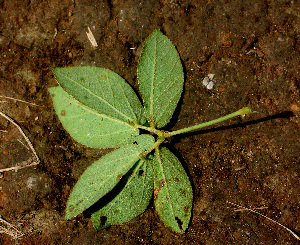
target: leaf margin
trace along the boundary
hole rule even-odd
[[[129,221],[133,219],[145,211],[150,202],[153,195],[153,182],[154,176],[152,167],[149,159],[140,159],[132,173],[128,172],[130,175],[126,183],[117,195],[105,205],[96,211],[92,213],[92,221],[94,226],[96,230],[100,230],[108,227],[112,225],[116,225],[124,223]],[[118,206],[114,206],[120,199],[124,200],[120,205],[122,210],[129,204],[124,205],[124,202],[132,203],[131,209],[134,210],[128,210],[128,206],[126,212],[130,212],[130,215],[125,216],[123,211],[118,211]],[[142,196],[132,197],[133,193],[131,186],[133,185],[137,185],[137,189],[143,187]],[[104,215],[107,219],[104,225],[101,224],[101,219]],[[130,197],[126,199],[127,192],[131,193]],[[137,172],[143,170],[143,177]],[[136,198],[140,200],[140,203],[135,203]],[[111,210],[108,216],[107,209]],[[115,215],[113,219],[111,217],[113,213]],[[142,191],[140,189],[137,195]]]
[[[145,122],[145,118],[142,105],[137,95],[133,89],[120,75],[108,69],[104,68],[89,66],[79,66],[73,67],[51,68],[59,85],[69,94],[77,100],[88,107],[92,108],[100,113],[120,119],[126,122],[143,124]],[[108,84],[112,93],[104,93],[102,86],[107,86]],[[127,113],[124,112],[124,102],[127,101]],[[96,84],[99,87],[95,87],[93,92],[89,87]],[[123,96],[119,94],[115,97],[114,93],[120,93],[121,90],[123,92]],[[96,89],[100,94],[100,90],[102,90],[102,95],[96,94]],[[94,74],[94,76],[89,76],[89,74]],[[94,83],[90,84],[93,79]],[[125,100],[121,100],[121,96]],[[115,88],[117,85],[119,89]],[[114,104],[118,102],[118,105]]]
[[[104,196],[116,186],[124,175],[126,174],[141,157],[141,154],[145,151],[145,147],[141,147],[138,143],[133,143],[119,148],[109,153],[98,160],[88,167],[81,176],[73,188],[68,200],[66,208],[66,213],[64,219],[69,219],[76,216],[84,211],[90,207],[97,202],[100,198]],[[95,174],[95,168],[100,168],[99,172],[102,176],[105,172],[102,168],[106,166],[101,164],[106,161],[112,159],[112,161],[107,161],[112,165],[115,161],[119,166],[121,171],[117,171],[112,166],[108,168],[111,172],[113,168],[115,172],[109,175],[110,177],[110,182],[104,188],[101,192],[99,188],[94,188],[93,195],[86,196],[85,186],[89,186],[89,191],[91,192],[90,184],[95,186],[94,180],[99,182],[100,179],[98,175]],[[120,165],[120,158],[115,158],[120,154],[123,158],[128,160],[125,166]],[[148,144],[151,140],[152,135],[151,137],[148,137]],[[103,179],[104,185],[108,180]],[[132,152],[132,155],[128,155],[130,151]]]
[[[161,147],[156,149],[153,162],[154,176],[154,202],[156,210],[160,218],[166,226],[179,233],[184,233],[187,228],[190,222],[193,198],[193,192],[192,187],[186,172],[180,162],[177,158],[167,147]],[[162,158],[165,158],[168,154],[171,159],[169,165],[163,164]],[[173,167],[167,175],[163,170],[168,168]],[[166,210],[165,206],[170,206],[171,212],[173,216],[169,214],[170,210]],[[174,195],[174,191],[178,188],[178,195]],[[181,200],[182,196],[185,196],[185,203]],[[177,174],[171,179],[171,170],[173,174]],[[170,196],[171,188],[173,193]],[[174,198],[173,206],[171,202]],[[174,171],[176,166],[177,172]]]
[[[161,128],[167,125],[170,121],[174,113],[182,94],[184,81],[184,77],[183,68],[181,62],[180,57],[175,47],[168,37],[163,34],[160,30],[156,29],[153,33],[148,36],[145,41],[141,56],[140,57],[138,65],[137,74],[140,90],[142,96],[144,107],[146,117],[149,122],[157,128]],[[161,42],[167,43],[172,53],[174,59],[170,63],[168,58],[164,60],[163,64],[174,64],[174,67],[172,69],[176,66],[177,74],[178,77],[176,81],[180,81],[177,84],[178,88],[176,88],[171,98],[165,94],[170,93],[170,87],[173,87],[174,83],[169,86],[158,89],[154,83],[155,78],[156,62],[157,57],[156,56],[158,42],[151,40],[153,39],[158,40]],[[168,101],[168,105],[164,107],[160,107],[156,108],[159,104],[154,105],[155,95],[155,90],[160,90],[164,91],[157,97],[159,97],[165,92],[163,99]],[[148,68],[146,68],[149,63],[153,63],[153,72],[152,76],[147,73]],[[155,46],[154,57],[151,57],[153,51],[151,49],[151,45]],[[150,87],[151,88],[147,88],[147,80],[151,80]],[[157,115],[161,115],[159,119],[156,119]],[[150,55],[150,59],[146,57]],[[164,113],[160,113],[162,110]]]
[[[128,144],[133,142],[135,137],[139,135],[139,129],[133,125],[129,123],[123,121],[100,113],[91,108],[86,106],[67,93],[61,86],[56,86],[49,89],[57,116],[65,129],[73,139],[80,143],[89,147],[98,148],[113,148]],[[82,134],[84,130],[78,132],[74,132],[74,128],[75,127],[71,126],[73,119],[68,120],[69,116],[74,117],[73,112],[73,108],[69,113],[67,107],[74,106],[78,108],[78,112],[80,110],[86,111],[87,113],[94,114],[94,116],[99,118],[95,120],[100,125],[96,125],[96,127],[111,121],[111,125],[103,126],[102,127],[107,127],[102,129],[107,129],[111,130],[113,125],[119,124],[123,129],[119,131],[120,135],[116,136],[117,130],[112,131],[111,134],[114,137],[109,140],[104,139],[109,135],[103,135],[103,139],[98,135],[88,133],[87,136],[83,136]],[[81,139],[84,138],[93,138],[98,138],[97,142],[91,140]],[[83,120],[77,114],[76,116],[79,120]],[[89,131],[90,123],[86,130]],[[126,130],[129,134],[125,134]],[[102,132],[100,127],[99,132]],[[63,102],[66,105],[62,105]],[[80,122],[76,126],[78,129],[78,125]],[[94,126],[93,130],[96,128]]]

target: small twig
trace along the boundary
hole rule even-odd
[[[31,150],[27,147],[29,146],[27,146],[19,139],[17,139],[18,142],[23,145],[23,147],[27,149],[27,150]]]
[[[11,236],[15,239],[17,239],[25,235],[23,234],[25,233],[20,232],[15,226],[4,220],[1,216],[0,214],[0,233],[4,233],[9,235]]]
[[[17,99],[10,97],[0,95],[0,98],[3,98],[13,100],[17,102],[21,102],[31,105],[35,106],[39,106],[39,105],[29,102],[23,100]]]
[[[2,116],[16,126],[22,135],[25,139],[34,156],[36,161],[28,165],[24,166],[19,166],[3,169],[0,170],[0,174],[2,172],[8,171],[21,169],[23,168],[32,166],[37,165],[40,163],[39,157],[38,157],[34,148],[32,144],[19,125],[13,121],[10,117],[0,111],[0,115]]]
[[[300,240],[300,238],[297,234],[287,227],[276,221],[256,211],[252,209],[247,208],[237,204],[227,201],[226,202],[237,207],[241,208],[242,209],[238,209],[234,211],[249,211],[253,213],[257,214],[278,225],[285,229],[289,232],[298,240]]]
[[[12,170],[17,171],[21,169],[37,165],[38,164],[40,163],[34,162],[28,165],[22,166],[18,166],[2,169],[0,169],[0,173],[5,172],[12,171],[14,171]]]

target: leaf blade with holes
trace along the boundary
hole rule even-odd
[[[184,169],[179,161],[174,154],[170,152],[167,148],[163,147],[156,151],[153,163],[154,175],[154,201],[156,209],[161,219],[167,227],[169,227],[177,232],[182,233],[187,229],[191,215],[193,191],[188,177]]]
[[[158,30],[155,30],[146,40],[144,46],[138,65],[138,79],[141,93],[143,98],[147,121],[153,122],[157,128],[164,127],[170,120],[175,110],[183,89],[184,76],[180,58],[174,46],[169,39]]]
[[[154,139],[151,135],[136,136],[136,143],[124,146],[106,155],[87,168],[74,187],[69,197],[67,205],[65,219],[68,219],[81,213],[95,203],[110,191],[118,184],[120,180],[134,165],[140,158],[140,154],[154,143]],[[140,142],[144,144],[141,146]]]
[[[52,97],[54,106],[58,116],[64,127],[75,140],[89,147],[104,148],[109,148],[118,147],[134,141],[134,136],[139,135],[139,130],[129,123],[101,114],[97,111],[84,105],[72,97],[59,86],[48,89]]]
[[[68,67],[64,68],[52,68],[53,71],[58,82],[63,89],[81,103],[97,111],[102,114],[121,120],[128,123],[137,123],[141,124],[145,123],[145,119],[142,106],[137,96],[129,84],[126,83],[124,79],[114,72],[107,69],[94,67]]]
[[[95,228],[98,230],[114,225],[123,223],[129,221],[137,216],[143,212],[148,206],[150,201],[153,194],[153,172],[151,160],[144,159],[139,161],[136,165],[133,170],[129,171],[120,182],[121,184],[117,190],[115,190],[118,186],[112,191],[117,193],[114,195],[111,191],[106,200],[100,200],[100,203],[106,203],[98,210],[92,213],[92,220]]]

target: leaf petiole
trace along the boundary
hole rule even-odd
[[[164,142],[165,138],[164,136],[160,137],[159,137],[155,143],[147,150],[141,154],[141,158],[145,158],[149,153],[155,149],[157,149],[161,143],[162,144]]]
[[[153,133],[159,136],[163,136],[164,132],[163,134],[163,131],[156,129],[152,127],[143,126],[138,124],[135,125],[135,126],[140,129],[146,130],[147,131],[151,133]]]
[[[252,113],[251,107],[250,109],[248,106],[237,111],[223,117],[217,119],[193,126],[186,128],[170,132],[166,133],[165,134],[165,138],[180,134],[185,133],[198,129],[215,124],[229,119],[238,116]]]

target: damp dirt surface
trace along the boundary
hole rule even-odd
[[[300,79],[300,1],[261,1],[257,0],[233,1],[149,0],[145,1],[59,0],[0,0],[0,110],[18,123],[31,142],[41,161],[40,165],[2,173],[0,177],[0,244],[199,244],[295,244],[299,241],[284,228],[259,215],[243,210],[237,211],[233,203],[255,210],[300,234],[300,169],[299,165]],[[217,118],[247,106],[251,107],[257,113],[233,119],[203,130],[173,138],[169,144],[172,151],[180,160],[187,171],[193,187],[194,194],[192,215],[189,227],[184,234],[178,234],[165,227],[156,212],[152,201],[145,212],[129,222],[96,232],[88,214],[82,214],[69,220],[63,220],[67,200],[71,190],[81,174],[87,167],[110,150],[88,148],[74,141],[63,128],[54,110],[48,89],[57,85],[50,67],[81,66],[85,65],[107,68],[119,74],[138,92],[136,70],[144,39],[156,29],[160,29],[173,43],[179,52],[185,72],[185,86],[178,108],[166,130],[175,130]],[[0,169],[17,166],[35,160],[16,126],[1,116],[0,121]],[[214,73],[213,84],[203,86],[202,79]],[[98,46],[93,46],[87,35],[88,27],[93,34]],[[18,233],[1,219],[14,226],[24,236],[17,238]],[[4,96],[36,104],[35,105],[3,98]]]

